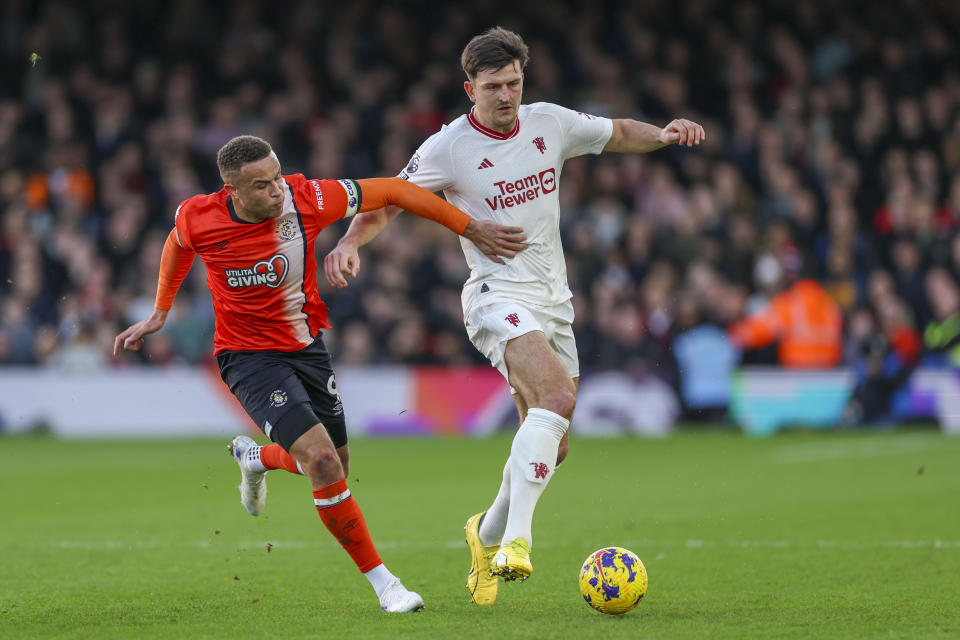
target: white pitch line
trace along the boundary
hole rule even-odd
[[[825,442],[783,446],[773,454],[774,461],[784,463],[810,462],[895,455],[934,450],[941,447],[941,443],[938,439],[921,436],[916,439],[898,439],[893,441],[847,442]]]
[[[840,549],[861,550],[885,548],[955,550],[960,549],[960,540],[718,540],[663,540],[617,540],[619,546],[645,548],[689,549],[693,550],[762,548],[769,549]],[[79,549],[91,551],[141,551],[165,548],[191,548],[237,550],[251,550],[264,549],[269,545],[276,550],[336,547],[334,540],[248,540],[222,543],[216,540],[188,540],[176,542],[151,540],[124,541],[114,540],[89,541],[71,540],[27,542],[16,544],[5,543],[0,545],[0,550],[15,549]],[[436,548],[438,543],[424,540],[408,541],[375,541],[377,548],[408,549]],[[439,543],[444,549],[462,549],[466,544],[461,540]],[[572,545],[547,542],[538,542],[537,549],[567,547]]]
[[[832,548],[856,550],[861,549],[895,548],[910,549],[926,548],[933,549],[960,549],[960,541],[942,540],[877,540],[867,541],[847,540],[843,541],[833,540],[800,541],[782,540],[773,540],[761,541],[753,540],[713,541],[695,540],[691,539],[680,545],[673,543],[652,546],[684,546],[691,549],[710,548],[759,548],[782,549],[813,548]]]

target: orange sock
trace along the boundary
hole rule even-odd
[[[361,510],[346,485],[346,479],[342,479],[334,483],[313,491],[316,507],[321,518],[327,528],[351,557],[361,571],[365,573],[383,563],[374,546]]]
[[[270,444],[260,448],[260,456],[262,464],[269,470],[276,469],[283,469],[295,474],[303,475],[299,469],[296,460],[278,444]]]

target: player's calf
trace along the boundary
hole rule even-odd
[[[267,470],[282,469],[298,475],[306,475],[296,460],[278,444],[271,444],[260,447],[260,461]]]
[[[569,429],[564,435],[559,444],[558,449],[556,465],[558,467],[566,458],[569,452]]]
[[[423,608],[423,601],[419,594],[407,590],[396,576],[387,570],[374,545],[363,515],[356,501],[351,494],[345,479],[342,479],[313,491],[314,502],[319,515],[327,529],[338,541],[373,587],[379,599],[381,610],[392,613],[417,611]]]

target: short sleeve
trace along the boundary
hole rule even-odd
[[[613,122],[608,118],[596,116],[548,103],[538,103],[537,109],[550,114],[557,119],[561,128],[563,139],[563,155],[565,159],[587,154],[599,154],[609,141],[613,131]]]
[[[296,206],[301,213],[310,213],[314,215],[321,228],[326,226],[342,218],[349,217],[359,212],[362,204],[362,190],[356,181],[351,179],[314,179],[308,180],[304,178],[301,182],[299,179],[293,189]]]
[[[445,127],[424,142],[411,157],[407,165],[397,176],[432,192],[443,191],[453,186],[449,146],[443,142],[449,137],[444,135]]]

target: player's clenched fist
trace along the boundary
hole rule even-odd
[[[700,124],[684,119],[675,119],[662,129],[659,137],[659,141],[664,144],[677,144],[690,146],[699,145],[701,141],[705,140],[705,133],[703,128]]]

